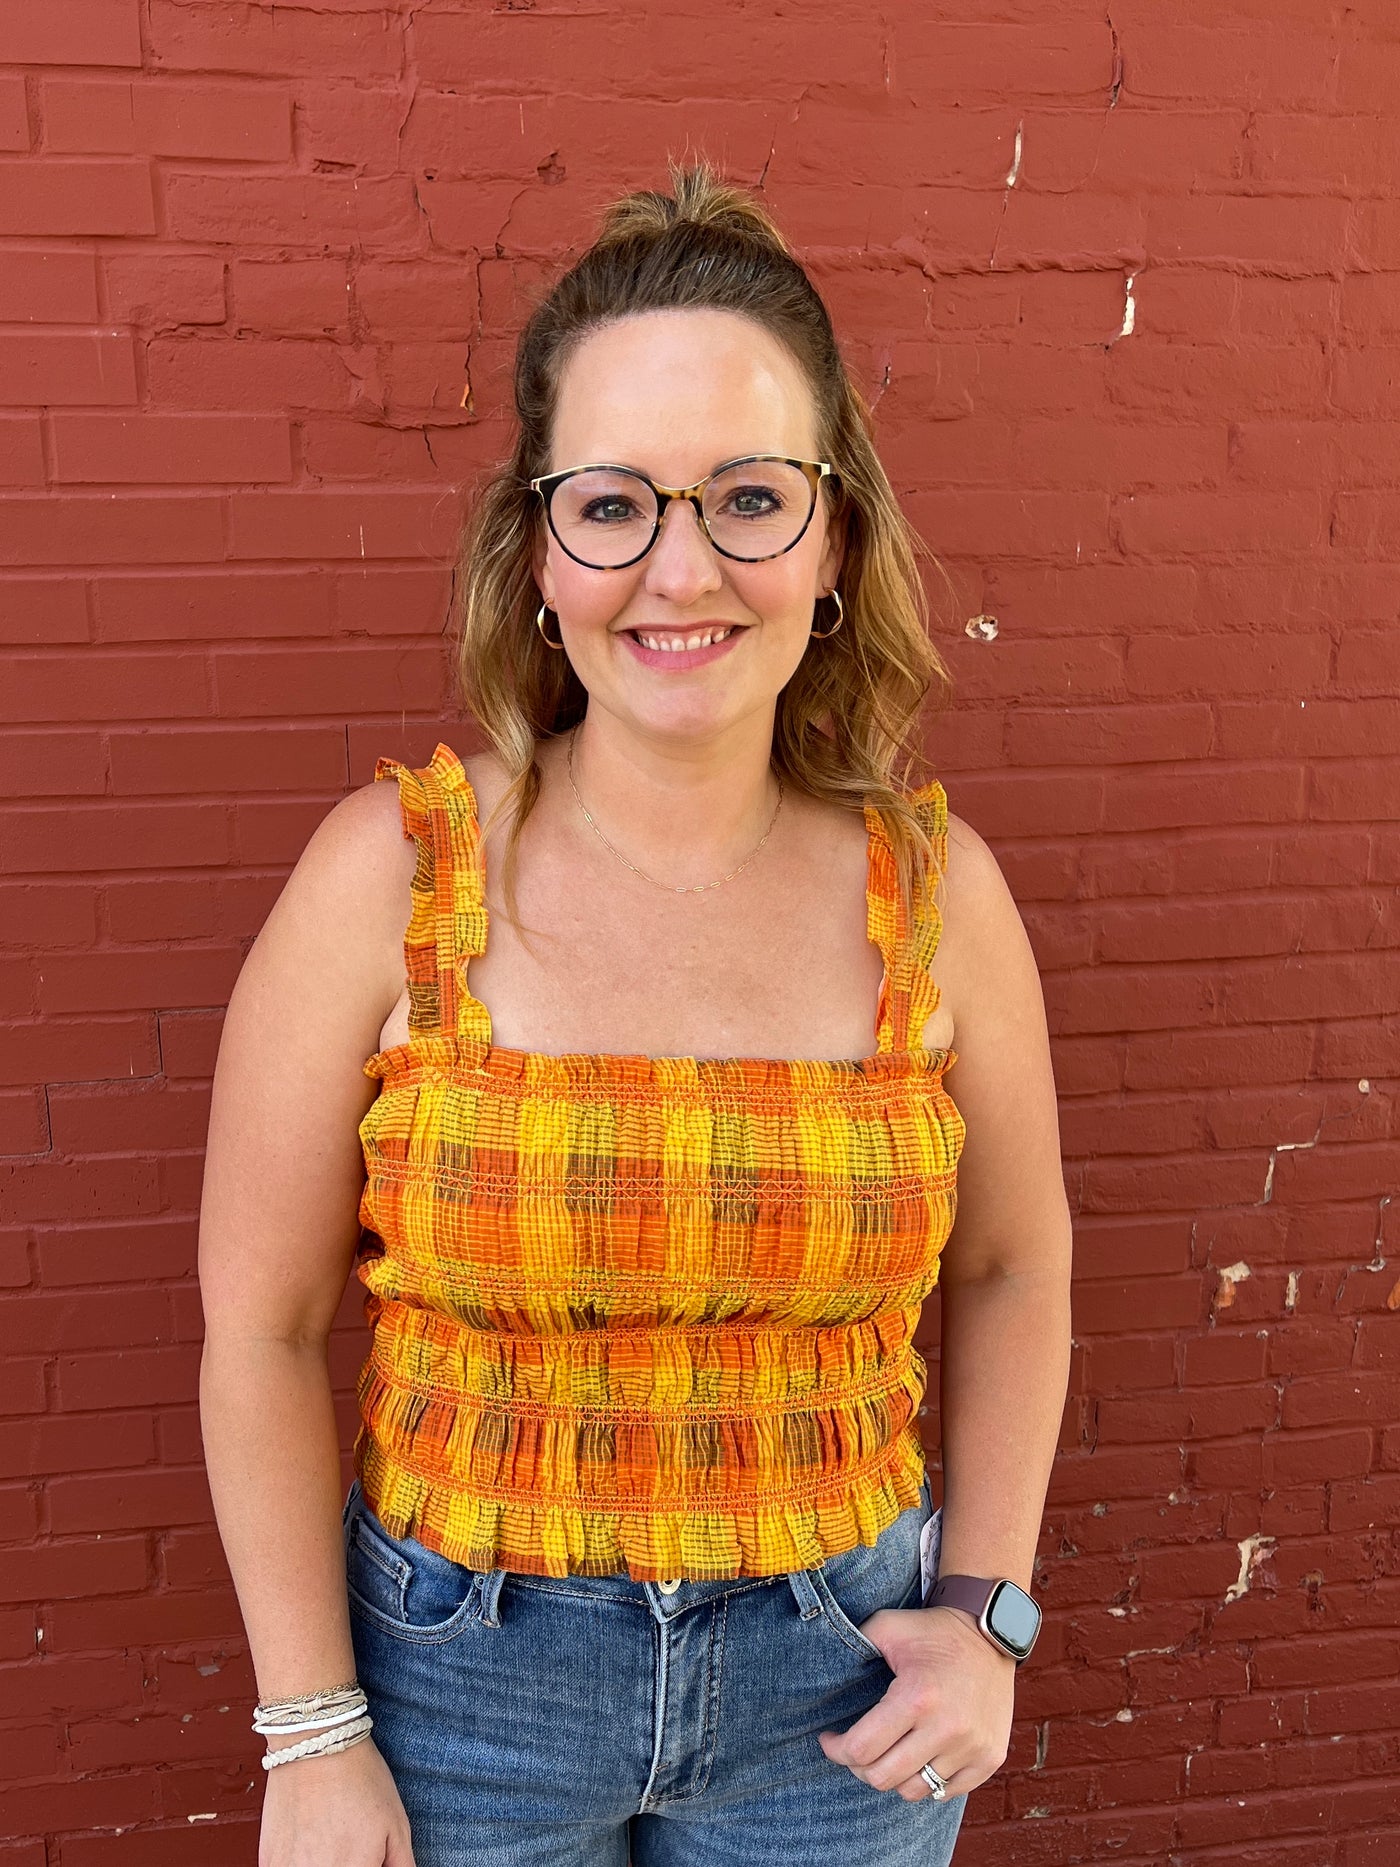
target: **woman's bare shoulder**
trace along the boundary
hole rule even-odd
[[[384,883],[394,898],[390,905],[391,917],[396,915],[415,864],[412,837],[404,817],[399,783],[388,773],[349,792],[323,820],[307,849],[308,857],[319,844],[323,861],[342,875],[362,878],[366,884]],[[484,815],[508,781],[495,753],[456,754]]]
[[[483,818],[488,815],[511,781],[509,775],[499,756],[494,750],[486,749],[462,757],[461,761],[478,804],[479,815]]]
[[[957,998],[957,1060],[946,1080],[966,1125],[967,1141],[959,1165],[959,1219],[942,1277],[945,1284],[1000,1272],[1068,1274],[1070,1224],[1061,1169],[1057,1103],[1045,1000],[1035,954],[1017,902],[995,855],[977,830],[950,813],[948,825],[946,964]]]
[[[372,914],[386,891],[394,896],[404,891],[414,869],[414,851],[405,824],[398,785],[390,778],[365,783],[350,792],[325,816],[309,843],[301,861],[318,872],[323,886],[333,889],[358,887],[365,906]]]
[[[960,1033],[968,1028],[983,997],[999,992],[1025,954],[1027,940],[1023,921],[997,857],[980,833],[962,817],[948,812],[946,864],[941,889],[942,922],[936,968],[945,992],[956,1006]]]
[[[949,810],[947,817],[947,856],[944,880],[948,905],[944,917],[951,917],[955,902],[960,920],[976,924],[995,911],[1009,893],[1001,867],[992,849],[969,822]]]
[[[401,935],[403,914],[409,909],[409,886],[414,871],[415,851],[403,812],[399,785],[388,772],[383,778],[369,781],[348,793],[328,814],[309,843],[303,861],[312,860],[326,870],[325,884],[332,888],[359,881],[367,896]],[[486,818],[511,781],[504,765],[493,749],[465,754],[453,748],[467,778],[481,819]]]
[[[311,978],[336,979],[341,997],[351,999],[366,1026],[386,1016],[400,989],[403,935],[412,909],[411,887],[417,856],[406,834],[395,782],[373,781],[350,791],[326,812],[307,841],[261,929],[245,968],[299,984],[307,992]]]

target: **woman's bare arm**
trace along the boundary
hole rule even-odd
[[[402,836],[396,786],[378,783],[357,791],[332,810],[315,832],[242,967],[224,1023],[213,1088],[199,1237],[199,1273],[205,1328],[199,1392],[203,1443],[216,1519],[246,1628],[260,1698],[301,1695],[354,1678],[340,1527],[342,1505],[339,1446],[326,1353],[330,1328],[344,1295],[359,1231],[357,1214],[364,1173],[357,1129],[376,1092],[361,1068],[402,988],[402,937],[408,921],[414,849]],[[345,1759],[312,1758],[288,1767],[305,1771]]]
[[[958,1210],[940,1265],[943,1492],[939,1574],[1011,1579],[1028,1591],[1069,1376],[1071,1223],[1060,1164],[1057,1108],[1041,986],[1024,925],[992,852],[969,826],[950,816],[945,935],[934,963],[954,1010],[956,1059],[945,1084],[967,1127],[958,1170]],[[1015,1664],[976,1631],[975,1617],[958,1607],[877,1610],[862,1629],[882,1649],[896,1678],[882,1699],[843,1732],[819,1732],[821,1749],[878,1789],[929,1791],[915,1773],[931,1763],[955,1797],[988,1780],[1007,1759],[1014,1707]]]
[[[1010,1578],[1028,1590],[1065,1400],[1070,1358],[1070,1282],[1072,1227],[1062,1172],[1057,1107],[1042,990],[1034,956],[1013,897],[991,850],[969,825],[950,823],[948,927],[956,925],[956,1061],[946,1084],[967,1125],[958,1178],[958,1213],[940,1268],[941,1313],[940,1390],[944,1494],[940,1567],[943,1572]]]

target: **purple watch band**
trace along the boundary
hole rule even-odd
[[[997,1586],[997,1580],[958,1575],[940,1576],[930,1593],[927,1606],[947,1605],[960,1609],[980,1618]]]

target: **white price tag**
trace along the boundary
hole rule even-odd
[[[922,1527],[920,1542],[921,1572],[922,1585],[921,1602],[926,1606],[937,1578],[941,1543],[942,1508],[940,1505]]]

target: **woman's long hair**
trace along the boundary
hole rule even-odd
[[[804,372],[815,402],[819,453],[836,471],[820,483],[832,517],[846,518],[846,548],[839,580],[845,621],[829,640],[814,639],[777,701],[772,757],[787,784],[854,810],[869,801],[880,811],[894,854],[907,918],[926,879],[938,884],[933,848],[901,791],[914,785],[909,735],[932,688],[941,711],[951,679],[927,632],[927,607],[917,560],[937,561],[905,520],[874,449],[870,411],[848,374],[823,300],[764,208],[702,159],[689,167],[668,163],[674,195],[648,190],[628,194],[607,209],[596,240],[536,305],[520,334],[514,374],[517,435],[512,456],[484,480],[464,531],[457,581],[458,676],[463,697],[512,778],[487,821],[511,811],[501,877],[507,913],[516,922],[515,869],[519,833],[541,790],[536,743],[571,728],[585,712],[587,693],[564,654],[546,647],[534,622],[540,599],[532,569],[532,544],[544,514],[528,480],[547,471],[559,383],[568,354],[588,333],[632,314],[674,308],[717,308],[753,319],[783,344]]]

